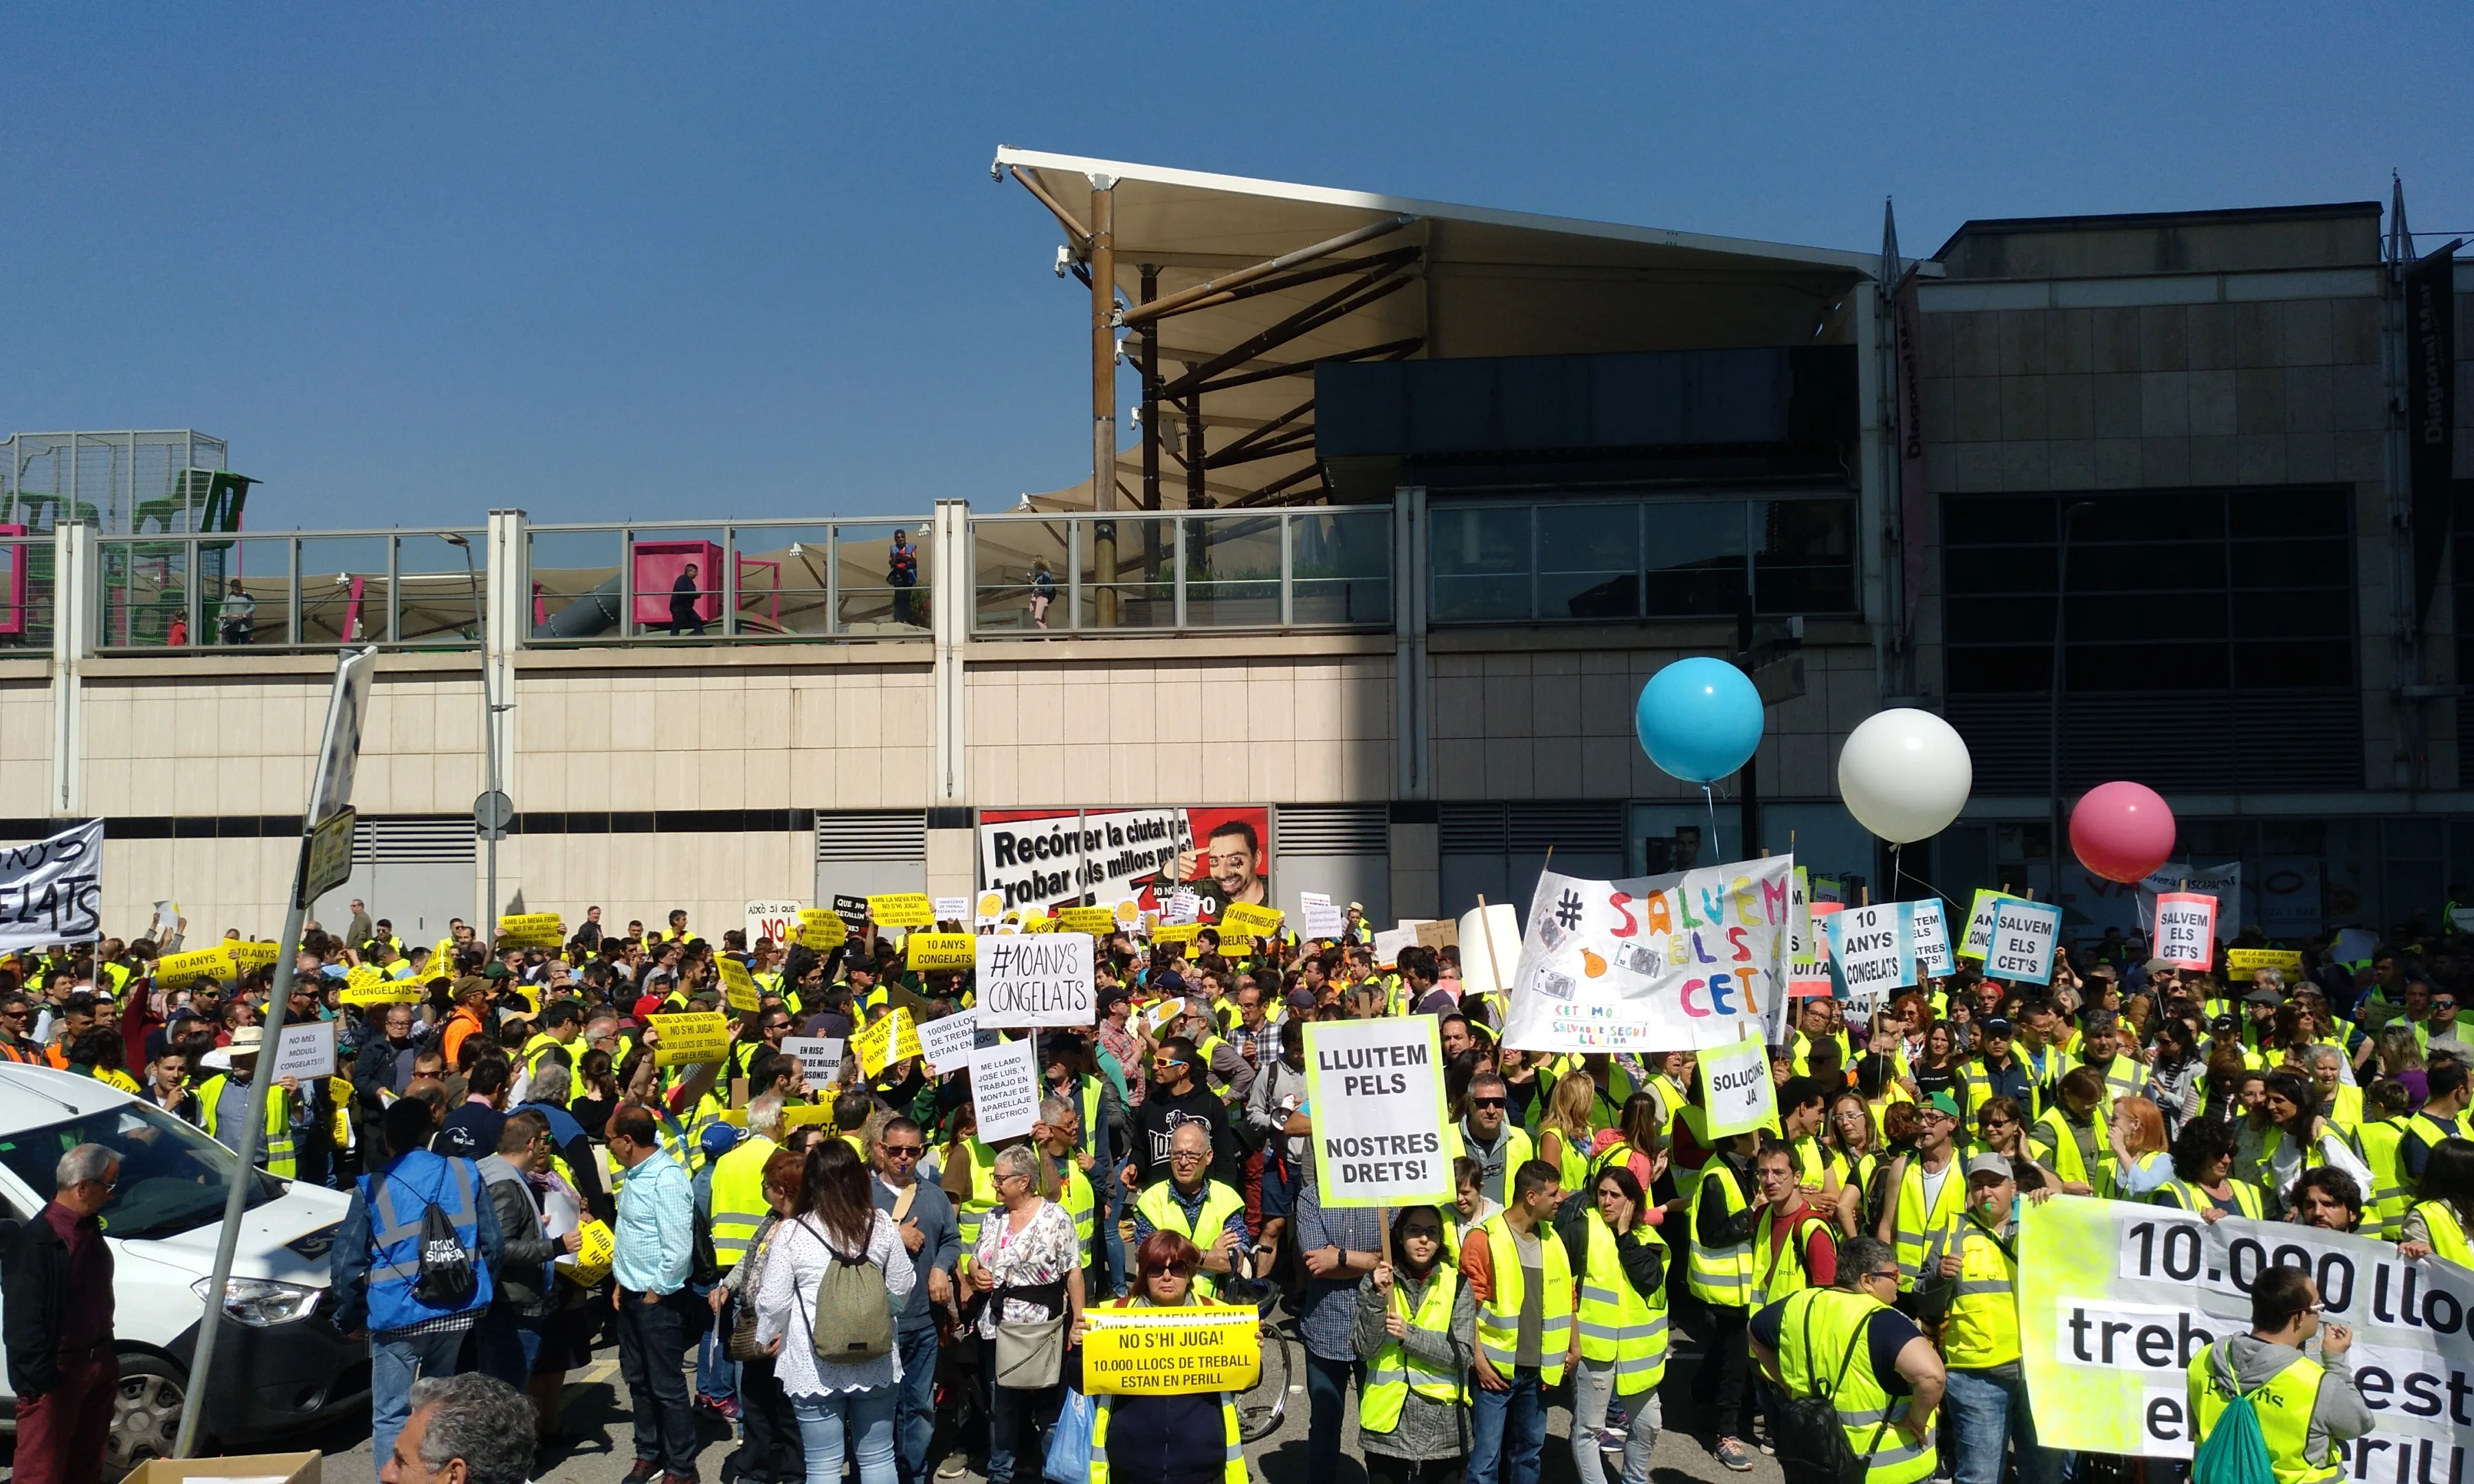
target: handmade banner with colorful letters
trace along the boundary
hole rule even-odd
[[[1777,856],[1656,876],[1609,881],[1542,873],[1536,892],[1511,993],[1504,1044],[1522,1049],[1570,1052],[1692,1049],[1734,1043],[1748,1023],[1760,1033],[1763,1014],[1784,997],[1790,965],[1792,857]]]
[[[2212,1224],[2177,1209],[2064,1196],[2022,1207],[2017,1290],[2025,1379],[2044,1447],[2108,1454],[2189,1459],[2194,1449],[2186,1368],[2202,1346],[2250,1329],[2250,1287],[2268,1267],[2290,1266],[2312,1273],[2324,1307],[2321,1319],[2352,1328],[2352,1375],[2376,1422],[2373,1433],[2347,1446],[2343,1478],[2386,1481],[2458,1480],[2473,1473],[2466,1406],[2474,1388],[2474,1272],[2435,1258],[2400,1260],[2394,1244],[2296,1225],[2226,1217]]]
[[[2213,896],[2180,892],[2158,895],[2155,899],[2154,955],[2177,968],[2205,970],[2212,967],[2218,903]]]

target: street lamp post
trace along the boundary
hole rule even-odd
[[[2072,536],[2076,520],[2095,510],[2094,501],[2077,501],[2061,512],[2054,597],[2055,605],[2052,649],[2051,692],[2049,708],[2049,812],[2050,877],[2048,891],[2053,900],[2060,900],[2063,850],[2063,822],[2061,789],[2061,719],[2066,682],[2065,656],[2065,625],[2068,564]]]
[[[484,730],[485,767],[489,793],[495,798],[502,793],[496,735],[496,718],[503,708],[496,701],[488,614],[478,588],[476,568],[469,539],[458,532],[440,533],[448,543],[461,550],[466,561],[480,629],[485,714]],[[494,940],[500,908],[497,888],[497,847],[503,825],[482,830],[485,840],[487,903],[482,937]]]

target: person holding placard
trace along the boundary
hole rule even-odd
[[[1436,1208],[1412,1205],[1393,1216],[1392,1258],[1362,1279],[1357,1295],[1351,1341],[1366,1369],[1359,1409],[1360,1442],[1370,1484],[1455,1484],[1463,1475],[1470,1442],[1467,1377],[1475,1344],[1475,1298],[1454,1266],[1443,1261],[1443,1223]]]
[[[202,1130],[236,1152],[240,1131],[246,1128],[251,1084],[257,1071],[264,1033],[261,1026],[246,1025],[233,1030],[229,1051],[230,1069],[208,1078],[198,1089]],[[263,1135],[255,1157],[258,1167],[286,1180],[296,1175],[293,1115],[300,1094],[296,1079],[279,1077],[266,1097]]]
[[[1654,1227],[1647,1223],[1650,1202],[1628,1165],[1602,1168],[1590,1183],[1591,1204],[1567,1203],[1555,1228],[1579,1284],[1576,1317],[1580,1349],[1573,1367],[1571,1452],[1581,1484],[1604,1484],[1600,1439],[1612,1400],[1620,1394],[1627,1420],[1621,1484],[1648,1484],[1649,1462],[1662,1420],[1657,1390],[1665,1373],[1670,1342],[1664,1279],[1670,1254]]]
[[[1234,1396],[1225,1392],[1199,1391],[1094,1396],[1089,1484],[1247,1484],[1248,1474]],[[1204,1303],[1193,1280],[1201,1257],[1192,1243],[1171,1232],[1154,1232],[1135,1251],[1135,1290],[1107,1307],[1119,1309],[1178,1308]],[[1094,1325],[1088,1313],[1076,1314],[1071,1342],[1079,1352]],[[1092,1379],[1083,1375],[1077,1382],[1087,1389]]]

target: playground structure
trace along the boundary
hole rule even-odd
[[[55,586],[50,532],[65,519],[91,522],[103,537],[131,538],[105,547],[103,643],[123,644],[184,644],[198,625],[192,605],[198,587],[222,592],[237,574],[230,541],[196,538],[238,532],[251,480],[222,468],[230,454],[226,441],[185,429],[14,434],[5,441],[0,466],[0,645],[38,645],[50,642],[51,595]]]

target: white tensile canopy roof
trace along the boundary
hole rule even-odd
[[[1173,395],[1159,410],[1161,507],[1187,506],[1186,420],[1174,394],[1179,377],[1207,365],[1201,418],[1208,458],[1203,488],[1210,505],[1310,502],[1322,496],[1311,439],[1312,363],[1326,359],[1451,358],[1809,345],[1849,340],[1848,291],[1880,272],[1880,253],[1780,244],[1464,205],[1008,148],[998,150],[992,172],[1016,175],[1064,215],[1072,257],[1084,264],[1095,177],[1112,181],[1115,282],[1129,324],[1141,327],[1144,267],[1154,268],[1157,299],[1357,232],[1362,238],[1251,281],[1232,297],[1157,319],[1159,376]],[[1120,408],[1119,507],[1143,507],[1142,443]],[[1089,480],[1027,501],[1036,509],[1090,509]],[[1141,335],[1125,340],[1127,360],[1138,360]]]

